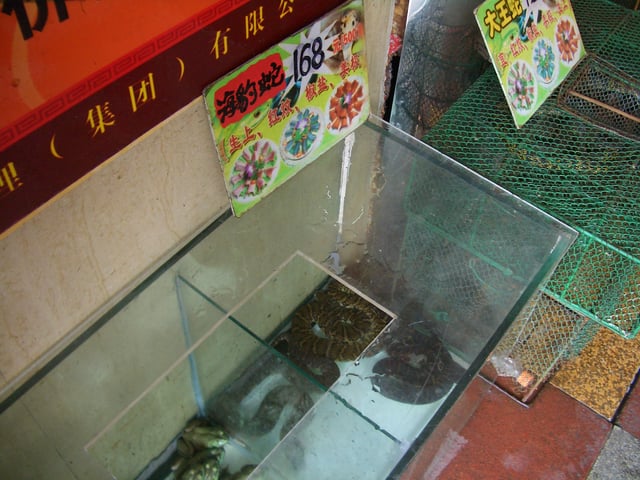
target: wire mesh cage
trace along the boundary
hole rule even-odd
[[[421,215],[409,214],[407,220],[401,251],[400,264],[405,280],[428,307],[425,312],[434,322],[434,328],[446,330],[449,345],[453,348],[462,351],[475,348],[473,344],[475,338],[485,338],[490,332],[495,318],[503,318],[507,311],[500,311],[500,306],[508,304],[508,300],[514,296],[514,290],[522,289],[523,285],[510,275],[501,265],[482,255],[479,250],[472,248],[470,244],[454,237]]]
[[[547,292],[570,306],[574,310],[590,318],[601,319],[601,323],[623,336],[628,337],[633,336],[637,332],[640,315],[640,266],[637,260],[588,233],[583,233],[569,250],[547,284]]]
[[[418,216],[411,216],[407,223],[402,253],[403,265],[409,280],[415,285],[426,286],[428,292],[443,298],[456,298],[455,306],[448,306],[448,316],[479,317],[478,306],[488,303],[499,304],[501,300],[506,298],[510,291],[505,285],[504,269],[499,265],[462,246],[433,225]]]
[[[455,176],[440,166],[424,162],[414,162],[412,166],[403,197],[406,217],[403,240],[400,252],[400,265],[404,281],[427,306],[425,314],[431,316],[439,328],[446,329],[452,347],[463,350],[472,329],[480,337],[487,334],[498,319],[505,318],[513,306],[511,299],[519,297],[530,282],[532,262],[546,255],[541,227],[540,223],[520,218],[518,210],[526,206],[514,202],[512,195],[496,186],[491,196],[465,176]]]
[[[407,24],[404,39],[391,116],[391,122],[402,129],[419,137],[436,123],[454,101],[456,101],[487,66],[487,61],[477,52],[477,46],[481,41],[480,34],[470,14],[467,18],[459,19],[457,14],[462,8],[459,2],[453,4],[442,0],[427,2]],[[471,11],[473,2],[469,2],[468,10]]]
[[[634,337],[640,330],[640,177],[640,144],[630,135],[620,131],[620,125],[602,128],[603,118],[596,115],[575,114],[559,103],[559,93],[554,94],[521,130],[515,129],[494,72],[487,70],[424,137],[426,142],[577,229],[581,235],[548,284],[546,293],[575,311],[608,327],[627,338]],[[628,114],[634,116],[639,91],[634,89],[635,100],[629,100],[631,80],[640,78],[640,14],[604,0],[575,0],[573,5],[585,46],[590,53],[604,57],[624,74],[624,89],[614,90],[612,97],[626,97]],[[587,82],[597,82],[586,90],[591,95],[602,86],[599,72],[587,74]],[[579,78],[584,72],[579,68],[566,80],[570,90],[575,91]],[[595,63],[592,69],[600,69],[601,63]]]
[[[518,399],[526,403],[533,398],[543,383],[551,377],[564,361],[573,358],[592,340],[601,326],[584,316],[573,311],[539,290],[516,319],[490,357],[490,363],[500,377],[497,383]]]
[[[579,70],[570,81],[563,84],[559,94],[558,102],[561,107],[588,121],[636,140],[640,140],[640,106],[639,83],[623,72],[598,57],[590,56],[580,65]]]

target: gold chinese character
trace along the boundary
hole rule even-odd
[[[280,12],[280,19],[281,19],[288,14],[293,12],[293,7],[294,6],[290,5],[294,3],[294,0],[280,0],[279,8]]]
[[[506,0],[499,0],[495,5],[496,12],[501,22],[501,27],[505,29],[513,19],[511,12],[508,7]]]
[[[149,73],[147,77],[136,84],[128,87],[129,91],[132,109],[134,113],[143,105],[148,101],[156,98],[155,84],[154,82],[153,73]]]
[[[216,59],[219,59],[222,55],[226,55],[228,52],[228,38],[227,34],[230,30],[230,28],[227,28],[224,33],[217,31],[214,43],[210,52],[210,54],[215,54]],[[222,48],[220,47],[222,43]]]
[[[516,18],[523,13],[522,2],[518,0],[507,0],[508,9],[509,9],[514,19]]]
[[[0,170],[0,188],[7,187],[10,192],[14,191],[14,190],[23,185],[21,180],[18,175],[13,162],[9,162],[7,165]]]
[[[261,5],[258,10],[253,10],[250,14],[245,16],[245,20],[246,38],[248,39],[251,35],[255,36],[264,29],[263,24],[264,20],[263,13],[263,8]]]
[[[500,33],[502,29],[500,22],[496,20],[498,16],[497,13],[490,9],[485,10],[484,24],[489,27],[489,36],[492,40],[494,38],[496,33]]]
[[[110,111],[109,102],[106,102],[102,105],[97,105],[90,109],[88,113],[86,123],[88,123],[93,131],[92,137],[94,137],[99,133],[104,134],[107,126],[111,126],[115,125],[115,115]]]

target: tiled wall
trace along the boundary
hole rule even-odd
[[[0,364],[0,399],[5,397],[119,299],[145,276],[163,262],[227,208],[227,200],[203,104],[199,98],[115,156],[90,175],[0,239]],[[372,112],[380,113],[383,102],[383,87],[393,4],[384,0],[365,0],[370,91],[372,100]]]
[[[210,221],[227,204],[223,184],[211,154],[213,146],[203,104],[194,102],[109,161],[104,166],[56,200],[0,241],[0,305],[3,327],[0,331],[0,371],[5,382],[20,380],[20,375],[48,351],[93,320],[103,306],[175,248],[181,241]]]

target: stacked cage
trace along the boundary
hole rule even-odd
[[[640,86],[640,13],[604,0],[574,0],[573,5],[588,56],[521,130],[516,130],[494,71],[486,71],[424,138],[427,143],[575,228],[580,235],[542,292],[542,301],[523,313],[503,342],[520,360],[545,380],[569,353],[576,353],[595,328],[584,328],[585,318],[607,327],[626,338],[633,338],[640,330],[640,146]],[[559,310],[562,325],[542,341],[532,342],[542,321],[556,324]]]
[[[532,243],[530,239],[540,234],[540,223],[522,220],[511,202],[509,193],[496,187],[494,196],[488,197],[483,189],[470,183],[463,177],[452,176],[448,171],[426,162],[415,162],[412,166],[404,198],[406,221],[400,257],[400,269],[403,273],[403,281],[425,305],[424,313],[439,332],[445,334],[452,348],[462,350],[475,347],[469,344],[480,338],[488,338],[502,320],[513,314],[514,308],[512,300],[523,294],[530,283],[531,259],[545,258],[548,253],[540,243]]]
[[[536,396],[539,389],[562,361],[573,358],[591,341],[599,328],[599,324],[573,311],[542,291],[538,291],[516,319],[494,351],[483,373],[497,382],[503,388],[518,400],[527,403]]]
[[[477,2],[465,0],[461,2],[449,2],[442,0],[426,2],[408,21],[403,42],[401,62],[399,68],[391,118],[391,123],[417,137],[421,136],[438,121],[447,110],[479,76],[487,66],[487,62],[478,52],[477,46],[481,38],[472,16],[463,14],[470,12]]]

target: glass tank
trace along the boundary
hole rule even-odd
[[[220,478],[291,479],[400,478],[407,465],[467,387],[520,310],[546,280],[575,238],[575,231],[424,144],[374,117],[241,217],[226,213],[73,343],[71,347],[2,404],[0,471],[1,478],[166,479]]]

